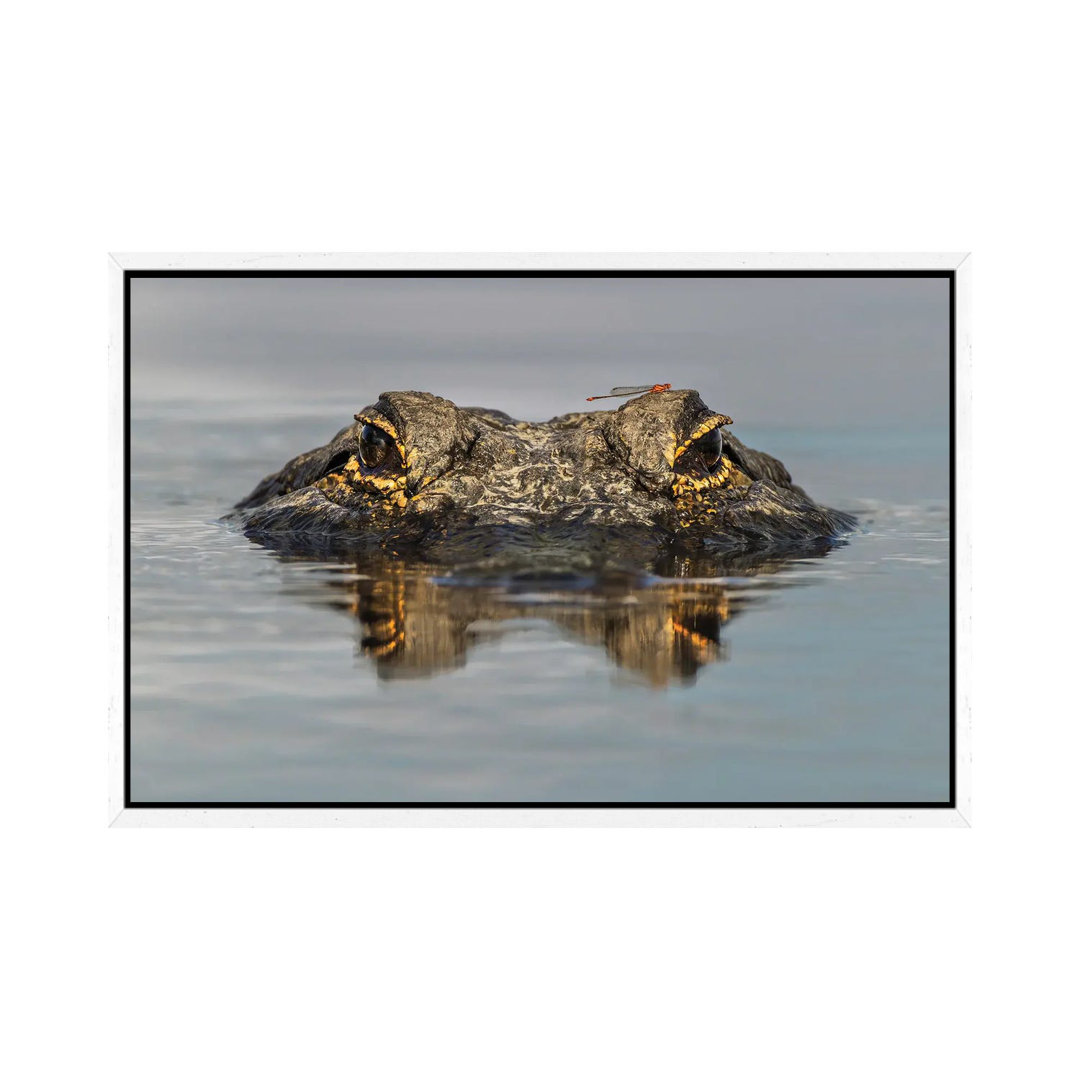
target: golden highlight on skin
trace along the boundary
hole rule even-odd
[[[681,444],[676,447],[672,456],[672,465],[700,438],[718,426],[732,425],[733,419],[722,414],[717,414],[710,417],[705,421]]]
[[[716,515],[720,512],[718,508],[708,504],[707,492],[725,490],[730,491],[748,487],[754,482],[725,455],[714,472],[697,476],[677,472],[673,488],[673,494],[683,520],[680,527],[687,528],[706,517]]]
[[[378,428],[391,437],[403,463],[412,464],[408,459],[406,449],[402,440],[393,424],[385,417],[379,414],[361,412],[354,414],[354,419]]]
[[[406,481],[405,475],[384,476],[366,471],[356,455],[352,455],[340,470],[330,473],[316,482],[315,486],[332,500],[349,496],[359,489],[379,495],[391,503],[403,508],[408,500],[404,490]]]
[[[676,499],[683,497],[696,498],[702,491],[746,487],[750,486],[752,480],[727,457],[723,456],[719,467],[713,472],[700,476],[683,473],[677,474],[673,488]]]

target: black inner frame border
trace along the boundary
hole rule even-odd
[[[527,269],[501,270],[483,269],[289,270],[127,270],[123,271],[124,457],[124,572],[124,809],[673,809],[955,809],[957,804],[956,777],[956,537],[956,377],[957,343],[955,270],[757,270],[600,269],[590,270]],[[135,278],[186,278],[629,278],[944,278],[949,280],[949,655],[949,797],[947,801],[813,802],[808,801],[780,802],[592,802],[443,802],[403,801],[399,802],[139,801],[131,800],[131,444],[130,433],[131,281]]]

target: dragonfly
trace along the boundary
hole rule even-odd
[[[628,397],[648,393],[660,393],[671,389],[671,383],[634,386],[622,386],[613,388],[608,394],[587,397],[586,401],[591,401],[615,397]]]

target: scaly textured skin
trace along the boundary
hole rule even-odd
[[[749,448],[724,430],[722,457],[709,459],[708,444],[732,419],[709,409],[694,390],[679,390],[636,397],[612,411],[573,413],[541,423],[518,422],[500,411],[458,407],[445,399],[419,391],[386,392],[324,446],[302,454],[262,481],[233,514],[248,534],[271,547],[295,551],[358,546],[419,550],[436,561],[478,560],[510,554],[555,567],[584,567],[616,556],[632,559],[663,544],[704,545],[729,550],[793,549],[839,536],[855,527],[852,516],[814,504],[777,459]],[[360,440],[366,426],[389,443],[385,459],[372,468],[361,459]]]

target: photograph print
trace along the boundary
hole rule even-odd
[[[956,272],[952,270],[200,269],[123,270],[126,608],[123,806],[130,808],[746,809],[945,809],[956,806],[953,549]]]

